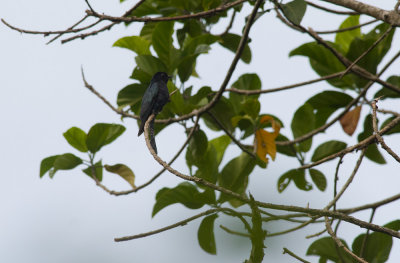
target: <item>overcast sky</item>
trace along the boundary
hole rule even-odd
[[[126,85],[132,83],[129,77],[134,65],[134,53],[111,46],[118,39],[138,32],[140,25],[118,26],[100,35],[62,45],[58,41],[46,46],[47,39],[40,36],[26,35],[13,31],[0,24],[0,85],[1,89],[0,104],[0,158],[2,166],[0,201],[0,262],[16,263],[25,262],[99,262],[240,262],[247,258],[250,250],[250,243],[247,239],[228,235],[216,227],[218,256],[212,256],[202,251],[197,242],[197,230],[200,220],[193,222],[186,226],[143,239],[116,244],[112,238],[153,230],[186,218],[198,212],[176,205],[168,207],[151,219],[151,212],[157,190],[165,186],[172,187],[181,182],[172,175],[166,173],[152,185],[136,194],[118,197],[111,196],[98,187],[78,169],[58,172],[52,180],[47,175],[39,180],[39,161],[48,156],[69,152],[80,155],[67,144],[61,133],[75,125],[86,131],[97,122],[122,123],[128,130],[111,145],[104,147],[99,156],[105,164],[125,163],[135,172],[138,184],[145,182],[161,169],[148,152],[143,137],[137,138],[137,122],[127,119],[123,121],[94,95],[84,88],[79,69],[84,66],[87,81],[115,105],[117,92]],[[304,57],[287,58],[289,51],[310,40],[307,36],[292,31],[278,21],[272,12],[259,19],[250,32],[253,59],[249,66],[240,62],[231,83],[244,73],[255,72],[260,76],[264,89],[306,80],[317,77]],[[1,0],[0,5],[0,17],[12,24],[23,28],[41,30],[56,30],[68,28],[82,17],[86,8],[84,0],[64,1],[36,0]],[[268,202],[321,208],[332,198],[333,171],[336,161],[320,166],[329,180],[327,192],[303,192],[291,185],[284,193],[278,194],[276,188],[277,178],[291,167],[298,167],[294,160],[280,156],[265,170],[256,168],[250,178],[250,190],[257,199]],[[339,207],[349,207],[376,201],[398,193],[398,165],[384,152],[388,165],[380,166],[365,160],[348,192],[340,200]],[[325,83],[319,83],[305,88],[262,96],[262,112],[279,116],[288,128],[295,110],[311,96],[330,87]],[[208,85],[216,89],[220,84],[234,54],[214,45],[210,54],[199,58],[197,70],[202,78],[191,81],[195,87]],[[273,262],[292,262],[290,257],[280,254],[284,245],[302,257],[311,241],[304,242],[304,236],[320,231],[323,226],[314,226],[293,235],[267,239],[266,257]],[[181,127],[172,125],[157,136],[159,155],[168,161],[184,141]],[[318,29],[336,29],[345,17],[328,17],[315,19],[315,10],[309,8],[303,24]],[[117,1],[93,1],[92,5],[98,11],[119,16],[136,1],[127,1],[122,5]],[[374,222],[380,225],[398,218],[399,203],[378,209]],[[355,139],[345,135],[336,125],[315,140],[314,145],[332,138],[335,134],[342,134],[340,140],[354,144]],[[127,190],[130,186],[115,175],[105,174],[103,183],[114,190]],[[338,233],[350,244],[363,229],[343,224]],[[352,154],[345,157],[340,180],[341,185],[351,172],[358,154]],[[400,262],[400,241],[394,240],[390,262]],[[215,223],[240,229],[240,225],[234,220],[221,216]],[[400,136],[392,136],[386,140],[395,151],[400,152]],[[251,11],[246,7],[243,14],[237,18],[233,31],[239,33],[245,16]],[[240,153],[236,146],[230,145],[224,163]],[[187,173],[183,154],[173,167]],[[281,224],[266,226],[271,233],[283,229]],[[389,101],[381,106],[399,110],[399,104]],[[369,220],[369,211],[355,215],[364,220]],[[398,32],[392,46],[400,46]],[[389,10],[394,1],[382,1]],[[363,107],[362,116],[368,114],[369,109]],[[400,65],[398,61],[392,68],[398,71]],[[281,131],[288,136],[292,134],[285,128]],[[220,135],[210,132],[209,138]],[[393,70],[382,78],[395,74]],[[359,133],[363,127],[358,127],[355,134]],[[307,259],[317,262],[317,257]],[[214,30],[221,33],[223,27]]]

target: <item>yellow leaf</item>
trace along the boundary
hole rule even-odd
[[[104,165],[104,168],[109,172],[114,173],[119,175],[125,180],[134,188],[136,188],[135,183],[134,185],[135,177],[135,176],[132,170],[127,166],[123,164],[116,164],[111,166],[109,165]]]
[[[360,116],[361,106],[357,106],[352,110],[348,112],[340,119],[340,123],[345,133],[351,136],[354,132],[356,129],[357,125],[359,121]]]
[[[275,140],[279,133],[280,129],[280,124],[274,120],[272,116],[263,116],[260,120],[260,124],[271,122],[271,125],[274,131],[273,132],[269,132],[262,129],[257,130],[255,134],[255,140],[256,152],[260,159],[267,163],[268,161],[267,155],[271,156],[272,160],[275,160],[276,154],[276,147]]]

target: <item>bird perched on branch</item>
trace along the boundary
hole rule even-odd
[[[144,126],[149,117],[153,113],[157,115],[161,111],[163,107],[169,100],[169,94],[167,86],[167,83],[171,76],[164,72],[157,72],[153,76],[149,86],[146,90],[143,96],[141,106],[140,117],[141,123],[138,135],[139,137],[144,131]],[[150,138],[151,146],[157,154],[157,149],[154,136],[154,118],[150,124]]]

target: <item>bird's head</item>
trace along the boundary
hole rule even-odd
[[[163,72],[158,72],[156,73],[155,73],[152,79],[152,81],[157,81],[161,80],[165,82],[165,83],[169,82],[167,81],[173,77],[171,75],[170,77],[167,73]]]

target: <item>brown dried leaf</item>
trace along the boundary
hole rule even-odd
[[[345,133],[351,136],[353,134],[357,127],[359,121],[361,109],[361,106],[356,106],[354,109],[348,112],[340,119],[340,123]]]

